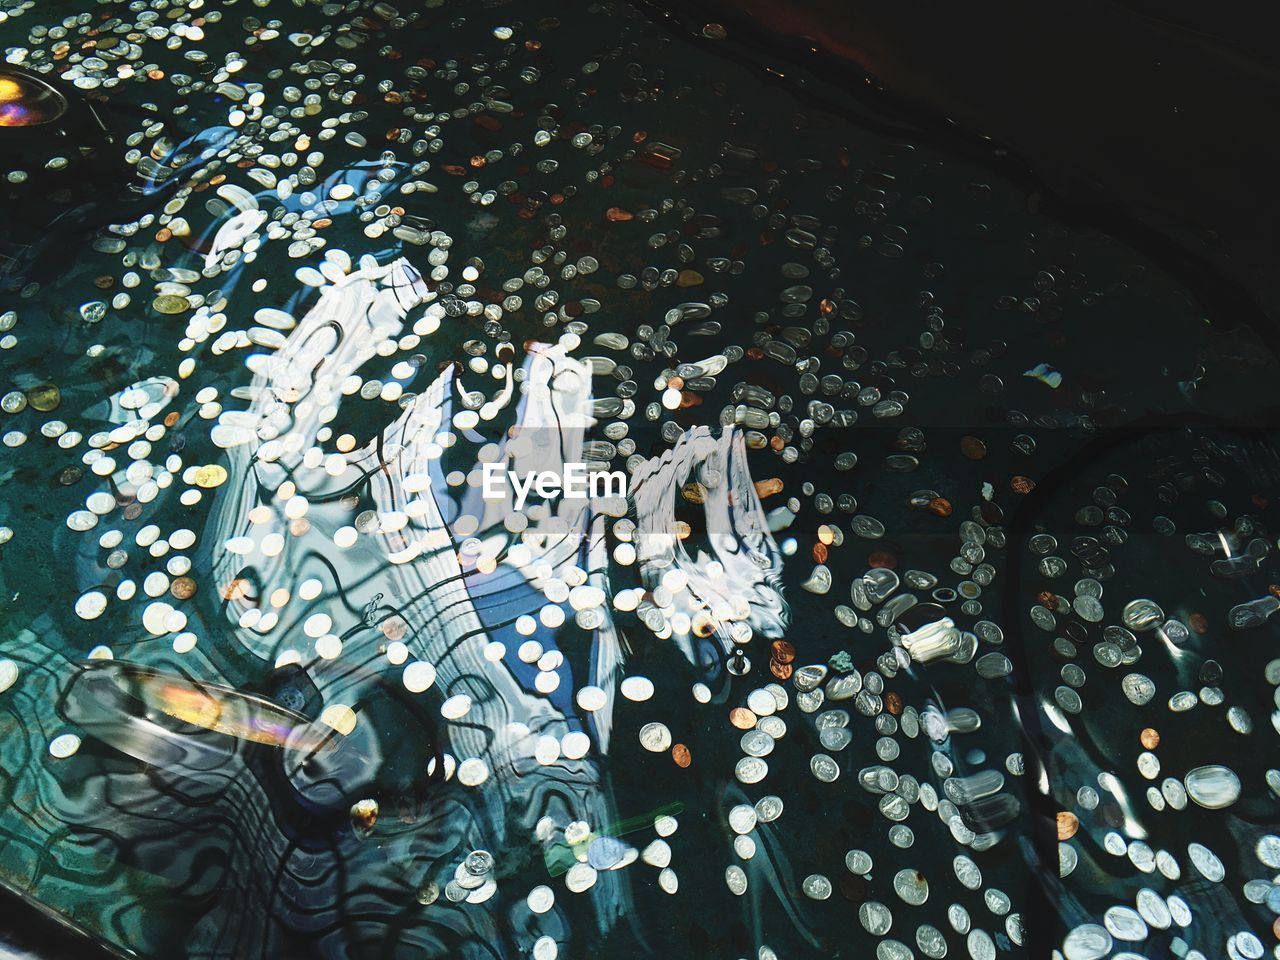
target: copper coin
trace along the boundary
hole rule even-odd
[[[813,544],[812,553],[814,561],[818,563],[825,563],[828,558],[828,551],[827,546],[820,542]]]
[[[1055,594],[1050,591],[1045,590],[1037,594],[1037,599],[1040,604],[1047,608],[1052,609],[1056,607],[1058,598]]]
[[[790,663],[782,663],[776,660],[771,660],[769,666],[771,674],[777,679],[783,681],[790,679],[794,671],[794,665]]]
[[[770,650],[772,658],[781,664],[790,664],[795,660],[796,654],[794,646],[787,641],[779,639],[772,642]]]
[[[248,586],[247,581],[242,578],[235,578],[228,583],[222,590],[223,599],[229,601],[234,601],[242,598],[246,595]]]
[[[757,722],[757,716],[750,710],[743,707],[734,707],[729,714],[729,718],[732,725],[737,728],[743,730],[753,729]]]
[[[1028,494],[1035,488],[1035,482],[1031,479],[1024,476],[1016,476],[1012,478],[1011,487],[1016,493],[1023,494]]]
[[[949,517],[953,509],[951,503],[943,497],[937,497],[930,500],[927,506],[928,511],[940,517]]]
[[[847,900],[853,903],[860,903],[866,898],[866,882],[863,877],[848,873],[842,873],[839,882],[839,888],[842,896]]]
[[[388,640],[395,641],[403,639],[407,632],[407,625],[401,617],[393,615],[382,621],[380,625],[381,632]]]
[[[138,519],[142,513],[142,505],[135,501],[127,505],[123,511],[123,515],[125,519],[130,521]]]
[[[691,755],[688,747],[682,743],[676,743],[672,748],[672,757],[677,766],[681,768],[688,768],[691,763]]]
[[[903,703],[900,695],[895,692],[889,692],[885,694],[885,702],[886,710],[892,715],[897,716],[901,714],[903,707]]]
[[[1056,816],[1056,821],[1057,837],[1059,841],[1064,841],[1069,839],[1075,835],[1079,826],[1078,818],[1072,813],[1068,811],[1060,811]]]
[[[193,596],[197,591],[197,584],[195,580],[188,576],[182,576],[175,579],[170,586],[170,592],[177,600],[186,600]]]
[[[1209,622],[1205,614],[1198,613],[1192,613],[1189,617],[1189,624],[1194,631],[1199,635],[1205,635],[1209,629]]]
[[[768,478],[754,483],[757,496],[761,499],[780,493],[783,489],[783,481],[779,478]]]
[[[961,437],[960,445],[960,449],[963,455],[967,458],[974,461],[983,459],[987,453],[987,448],[984,442],[977,438],[969,435]]]
[[[1160,736],[1157,730],[1149,727],[1143,729],[1140,734],[1140,741],[1145,750],[1153,750],[1157,748],[1160,742]]]

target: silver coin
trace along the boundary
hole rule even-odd
[[[832,884],[828,878],[820,874],[813,874],[806,877],[802,883],[802,889],[805,895],[815,900],[824,900],[829,899],[832,893]]]
[[[754,808],[758,821],[764,823],[772,822],[780,817],[784,808],[784,804],[781,798],[773,795],[768,795],[757,801]]]
[[[757,783],[764,779],[768,772],[768,766],[764,760],[754,757],[744,757],[735,765],[735,775],[738,781],[745,784],[752,784]]]
[[[840,776],[840,768],[834,759],[824,754],[815,754],[810,761],[811,770],[816,779],[822,782],[829,783],[833,782]]]

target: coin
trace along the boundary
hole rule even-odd
[[[186,297],[170,294],[162,294],[154,299],[152,303],[153,308],[161,314],[172,315],[180,314],[190,309],[190,303]]]
[[[651,722],[643,726],[639,732],[639,737],[642,747],[651,752],[664,752],[671,747],[671,735],[669,730],[663,723]]]
[[[197,467],[193,475],[193,482],[195,486],[206,489],[218,487],[227,480],[228,473],[225,468],[217,464],[211,464]]]
[[[189,576],[179,576],[170,584],[170,592],[176,599],[183,600],[188,599],[194,595],[197,591],[197,584],[195,580]]]
[[[61,401],[61,392],[56,385],[47,383],[35,387],[27,391],[26,396],[32,408],[40,412],[51,412],[59,406]]]
[[[778,663],[785,665],[790,664],[794,661],[796,654],[794,646],[790,643],[784,640],[779,639],[772,642],[770,650],[772,659]]]
[[[827,783],[834,782],[839,776],[840,770],[838,764],[831,757],[824,754],[815,754],[811,759],[811,771],[817,780]]]

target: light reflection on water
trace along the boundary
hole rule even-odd
[[[28,65],[71,64],[63,79],[109,96],[139,195],[99,196],[8,265],[5,327],[1,669],[3,882],[113,946],[147,956],[800,956],[1165,956],[1256,956],[1274,944],[1277,788],[1264,743],[1279,671],[1266,645],[1276,459],[1269,432],[1246,425],[1272,406],[1271,357],[1130,249],[1030,211],[1014,187],[973,166],[828,116],[617,5],[556,13],[519,2],[490,9],[434,7],[401,23],[386,9],[208,7],[167,18],[112,7],[134,32],[84,19],[60,35],[26,32],[79,11],[54,3],[0,23]],[[508,461],[521,472],[592,460],[630,473],[629,499],[514,506],[479,496],[482,463]]]

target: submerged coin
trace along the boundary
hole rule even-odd
[[[228,475],[227,470],[219,464],[208,464],[195,469],[192,479],[194,485],[201,488],[214,488],[226,482]]]
[[[829,783],[834,782],[840,774],[839,766],[831,757],[824,754],[817,754],[812,757],[810,762],[811,770],[816,779],[822,782]]]
[[[61,392],[55,384],[42,384],[27,391],[26,396],[32,408],[39,412],[50,412],[56,409],[61,403]]]

